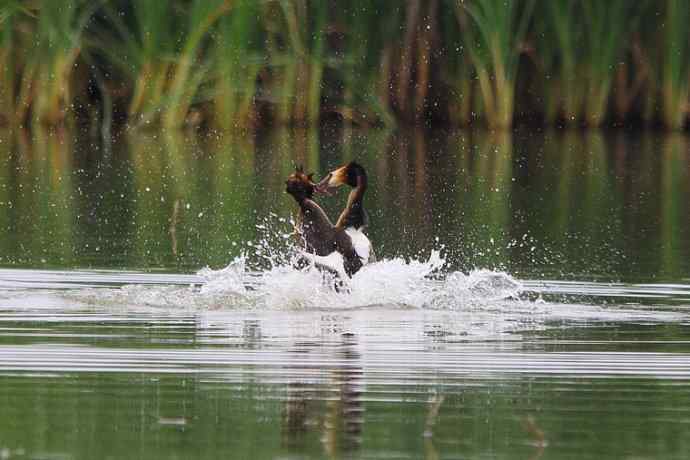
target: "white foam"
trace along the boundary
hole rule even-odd
[[[247,271],[246,258],[238,258],[222,270],[204,269],[198,273],[205,281],[198,293],[199,300],[206,296],[215,305],[219,298],[242,298],[244,303],[263,308],[313,308],[328,309],[361,308],[378,305],[419,308],[456,309],[478,304],[517,296],[521,290],[520,283],[506,273],[480,270],[465,274],[458,272],[442,273],[445,262],[438,251],[432,251],[428,259],[423,261],[413,260],[407,261],[401,258],[386,259],[366,265],[351,278],[322,272],[314,266],[298,269],[289,264],[279,265],[263,271]],[[313,257],[313,261],[329,265],[336,265],[337,261]]]
[[[394,257],[367,264],[350,279],[342,273],[342,257],[338,254],[326,257],[309,257],[313,264],[305,268],[296,268],[295,260],[304,258],[304,253],[289,245],[292,240],[289,234],[274,230],[291,223],[284,219],[278,219],[278,226],[268,218],[265,225],[257,226],[260,236],[257,241],[243,244],[248,253],[231,261],[226,267],[218,270],[207,268],[200,270],[196,276],[173,277],[175,285],[136,284],[116,289],[86,289],[68,294],[69,298],[111,308],[143,308],[181,309],[193,311],[217,310],[294,311],[352,310],[383,311],[414,309],[420,314],[451,314],[456,321],[468,326],[467,332],[494,330],[504,332],[527,327],[531,329],[542,327],[547,323],[563,321],[582,323],[625,320],[656,321],[677,321],[686,317],[675,312],[641,311],[630,308],[604,308],[592,305],[527,300],[529,296],[518,297],[527,291],[533,295],[535,288],[524,288],[522,283],[505,272],[480,269],[466,273],[449,270],[441,251],[435,249],[425,258]],[[317,269],[316,264],[335,268],[339,275]]]

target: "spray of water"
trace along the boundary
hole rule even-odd
[[[94,294],[94,302],[121,305],[207,310],[212,309],[330,309],[339,310],[384,306],[390,308],[409,308],[443,310],[464,310],[505,299],[516,298],[522,290],[522,284],[506,273],[487,270],[477,270],[467,273],[448,270],[441,244],[426,257],[420,259],[399,257],[385,258],[365,266],[351,278],[346,277],[336,257],[327,262],[339,275],[318,269],[315,262],[297,269],[296,260],[306,256],[294,243],[290,233],[283,230],[294,226],[293,222],[271,214],[257,226],[259,235],[256,240],[242,245],[246,251],[221,269],[204,268],[197,273],[198,282],[185,287],[171,286],[129,285],[106,293],[101,290]]]
[[[305,255],[292,245],[288,234],[272,230],[291,223],[282,219],[276,223],[277,216],[269,216],[266,221],[257,226],[260,234],[258,241],[248,245],[255,251],[237,258],[221,270],[202,269],[198,274],[204,281],[198,292],[199,299],[204,299],[211,304],[239,305],[266,308],[346,309],[382,306],[441,309],[460,309],[518,296],[521,291],[521,284],[506,273],[486,270],[476,270],[467,274],[446,269],[447,262],[442,255],[442,246],[421,260],[399,257],[387,258],[365,266],[350,279],[343,275],[338,276],[320,269],[313,263],[304,268],[295,268],[295,259]],[[329,265],[337,269],[337,258]]]
[[[517,296],[521,289],[520,283],[505,273],[480,270],[465,274],[458,272],[443,273],[445,262],[438,251],[433,251],[428,259],[423,261],[413,260],[407,261],[401,258],[387,259],[365,266],[350,279],[342,280],[320,270],[313,265],[300,269],[295,268],[290,264],[280,264],[263,271],[251,270],[247,265],[247,257],[239,257],[222,270],[204,269],[198,273],[205,280],[197,294],[216,305],[222,298],[230,304],[240,304],[271,308],[317,308],[330,309],[358,308],[378,305],[419,308],[456,309]]]
[[[76,312],[69,318],[81,319],[85,309],[92,308],[96,314],[130,319],[133,311],[145,311],[144,318],[191,314],[202,329],[224,329],[243,326],[247,318],[261,318],[262,330],[268,335],[312,336],[322,333],[324,321],[348,325],[348,330],[382,339],[395,337],[401,344],[409,337],[470,337],[485,340],[504,339],[519,340],[521,333],[573,326],[589,327],[616,322],[647,324],[687,324],[687,311],[651,308],[647,302],[636,306],[608,301],[619,297],[645,299],[669,295],[686,305],[688,292],[683,286],[630,286],[585,282],[518,281],[501,271],[479,270],[463,273],[450,269],[441,244],[427,255],[414,257],[388,257],[366,266],[351,278],[339,279],[312,266],[295,268],[295,258],[301,254],[292,243],[291,233],[283,232],[290,222],[276,217],[277,222],[260,224],[259,230],[266,234],[243,245],[245,252],[221,269],[204,268],[195,274],[159,274],[128,272],[37,271],[7,270],[0,277],[0,307],[30,311],[45,310],[50,318],[63,321],[67,312]],[[582,296],[602,295],[607,301],[593,304],[582,303]]]
[[[88,305],[101,312],[130,314],[132,310],[154,310],[156,315],[193,314],[199,321],[218,327],[253,315],[270,320],[261,322],[263,329],[274,327],[281,332],[288,324],[297,335],[320,325],[324,316],[348,320],[354,330],[367,330],[371,324],[382,324],[393,318],[405,327],[379,328],[373,334],[398,334],[426,336],[449,334],[487,339],[504,338],[526,330],[534,332],[566,324],[588,326],[620,321],[644,324],[666,322],[677,324],[688,321],[684,312],[632,307],[628,305],[602,305],[582,303],[567,297],[553,301],[535,297],[535,282],[520,282],[502,271],[476,270],[466,273],[451,270],[441,244],[427,255],[414,257],[387,257],[364,267],[351,278],[337,278],[312,266],[296,268],[295,259],[301,255],[286,227],[291,223],[272,215],[273,221],[260,224],[260,238],[242,245],[245,252],[221,269],[204,268],[194,275],[171,274],[46,272],[38,275],[41,290],[28,289],[21,273],[12,273],[14,290],[0,294],[0,304],[9,304],[13,307],[74,309],[81,312]],[[618,290],[600,284],[568,283],[568,289],[576,294],[598,292],[609,295],[619,295]],[[564,290],[563,286],[551,282],[551,289]],[[298,322],[301,332],[295,332],[295,317],[301,318]],[[549,287],[538,287],[537,292],[549,292]],[[59,289],[49,296],[48,288]]]

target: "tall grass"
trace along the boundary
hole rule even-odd
[[[585,97],[585,122],[590,126],[596,127],[602,124],[606,115],[614,75],[620,60],[621,51],[630,21],[630,14],[636,3],[625,0],[610,0],[606,2],[595,0],[587,0],[582,2],[586,28],[585,52],[586,60],[583,64],[583,71],[588,84]]]
[[[664,50],[661,81],[662,87],[662,119],[665,125],[671,129],[677,130],[683,127],[687,115],[688,99],[688,88],[690,76],[690,51],[688,29],[688,23],[690,19],[690,4],[685,0],[666,0],[666,6],[664,26]]]
[[[162,109],[168,82],[168,76],[174,61],[175,45],[174,34],[176,19],[170,12],[173,6],[172,0],[160,0],[155,2],[143,1],[133,2],[127,22],[122,18],[120,5],[106,5],[106,13],[113,30],[103,29],[96,32],[99,51],[105,53],[107,57],[126,77],[130,84],[131,95],[127,110],[130,123],[135,125],[148,124],[156,120]]]
[[[258,75],[266,60],[261,45],[263,35],[260,20],[260,4],[251,0],[242,0],[237,2],[230,13],[220,18],[215,35],[213,50],[215,80],[214,87],[215,125],[222,128],[251,125],[256,116],[254,100],[256,96]]]
[[[469,125],[473,121],[472,108],[472,97],[474,77],[471,61],[460,32],[461,28],[468,27],[467,23],[469,19],[463,9],[457,9],[453,15],[444,15],[442,25],[444,34],[443,39],[447,52],[442,79],[449,89],[451,96],[448,102],[448,116],[451,123],[463,126]]]
[[[26,72],[23,77],[32,79],[31,85],[34,89],[32,108],[34,120],[47,124],[57,124],[66,118],[73,102],[72,77],[82,44],[82,32],[89,18],[98,2],[87,2],[83,0],[72,0],[61,2],[41,2],[38,11],[37,34],[32,57],[36,72]]]
[[[172,130],[190,124],[208,123],[220,128],[261,123],[312,125],[333,114],[352,124],[424,124],[438,119],[464,125],[479,120],[496,129],[512,126],[516,114],[542,114],[546,123],[602,125],[615,113],[619,122],[638,117],[676,130],[685,126],[690,88],[690,6],[682,0],[412,0],[404,3],[397,0],[143,0],[6,0],[0,4],[0,118],[9,123],[59,124],[68,119],[78,104],[112,100],[113,111],[125,115],[129,126],[161,125]],[[88,100],[95,80],[101,97]],[[103,113],[89,107],[80,113]]]
[[[73,112],[75,86],[84,87],[86,83],[78,78],[76,72],[83,43],[83,33],[91,16],[102,2],[98,1],[68,0],[57,2],[30,2],[9,0],[0,5],[0,23],[2,27],[0,38],[0,54],[2,94],[3,116],[10,124],[22,124],[28,121],[29,115],[36,124],[56,125],[68,119]]]
[[[578,21],[571,20],[579,13],[579,3],[574,0],[553,0],[541,4],[544,8],[545,19],[542,23],[544,27],[540,38],[540,44],[544,51],[545,71],[548,78],[546,109],[545,113],[548,121],[552,122],[561,117],[567,124],[574,124],[579,121],[582,113],[586,91],[583,77],[577,72],[582,64],[581,57],[580,44],[586,32]]]
[[[374,122],[377,118],[387,125],[394,125],[394,116],[390,110],[387,101],[388,91],[381,91],[382,87],[387,87],[391,77],[389,67],[384,63],[387,59],[385,50],[393,41],[398,23],[399,3],[388,0],[352,0],[343,11],[343,25],[346,29],[345,54],[339,65],[343,82],[343,97],[342,104],[337,110],[347,123],[369,124]]]
[[[230,10],[232,0],[194,0],[189,9],[186,33],[181,41],[182,45],[180,52],[176,57],[176,62],[173,71],[170,85],[168,106],[163,116],[163,125],[169,128],[179,127],[184,124],[195,97],[208,69],[208,64],[199,59],[200,48],[207,33],[222,16]]]
[[[129,22],[122,19],[121,6],[110,4],[105,7],[114,30],[97,31],[99,51],[107,55],[131,81],[131,96],[127,112],[131,123],[136,126],[158,122],[167,127],[178,127],[183,125],[204,79],[208,76],[209,64],[201,58],[201,49],[208,33],[219,19],[230,10],[231,4],[229,0],[195,0],[185,4],[184,15],[173,15],[179,5],[173,0],[150,1],[144,0],[134,0],[131,6]],[[113,42],[117,43],[118,47],[113,47]]]
[[[281,123],[302,125],[319,123],[321,107],[321,98],[324,85],[323,77],[327,59],[327,49],[326,36],[329,10],[327,2],[302,0],[289,0],[277,2],[266,16],[270,35],[269,46],[270,66],[274,76],[271,91],[276,102],[275,119]]]
[[[12,2],[4,6],[0,13],[0,117],[0,121],[11,122],[15,120],[14,106],[16,97],[15,92],[15,87],[16,69],[14,65],[16,58],[14,46],[15,42],[14,36],[15,34],[13,20],[13,16],[18,12],[19,6],[17,2]]]
[[[414,96],[410,90],[410,86],[414,84],[413,74],[415,59],[419,60],[422,56],[416,56],[417,46],[416,40],[418,36],[422,18],[422,4],[421,0],[410,0],[405,7],[401,18],[403,27],[400,46],[394,48],[399,57],[396,60],[396,67],[394,71],[397,75],[393,78],[394,92],[391,99],[394,106],[400,116],[404,117],[409,114],[413,114],[413,110]]]
[[[646,125],[651,125],[656,122],[660,103],[660,67],[659,63],[663,52],[663,43],[659,38],[661,25],[656,21],[642,21],[638,37],[632,42],[632,53],[634,57],[634,65],[633,70],[639,77],[640,73],[644,78],[643,87],[636,102],[640,116]],[[646,4],[646,9],[641,11],[645,17],[659,17],[659,2],[648,0]]]
[[[462,21],[463,10],[468,13],[472,21],[461,23],[461,32],[464,36],[465,46],[469,51],[477,78],[487,123],[493,127],[508,127],[512,125],[515,99],[515,92],[521,45],[525,37],[534,6],[534,0],[475,0],[467,3],[454,2],[459,21]]]

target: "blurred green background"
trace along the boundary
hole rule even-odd
[[[684,128],[687,120],[690,49],[690,3],[682,0],[337,0],[2,0],[0,8],[0,118],[9,125],[39,123],[53,125],[76,119],[133,126],[159,125],[170,128],[198,124],[218,129],[281,124],[313,125],[326,118],[358,125],[433,124],[508,127],[517,122],[548,125],[611,126],[626,124],[661,126],[673,130]]]

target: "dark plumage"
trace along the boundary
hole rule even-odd
[[[354,248],[350,237],[345,231],[343,227],[334,226],[322,208],[312,199],[317,186],[312,180],[312,174],[306,175],[302,168],[296,168],[295,172],[289,176],[286,182],[286,192],[293,196],[300,209],[297,227],[301,243],[307,252],[320,256],[326,256],[337,250],[343,256],[345,273],[350,277],[360,269],[363,263]]]

